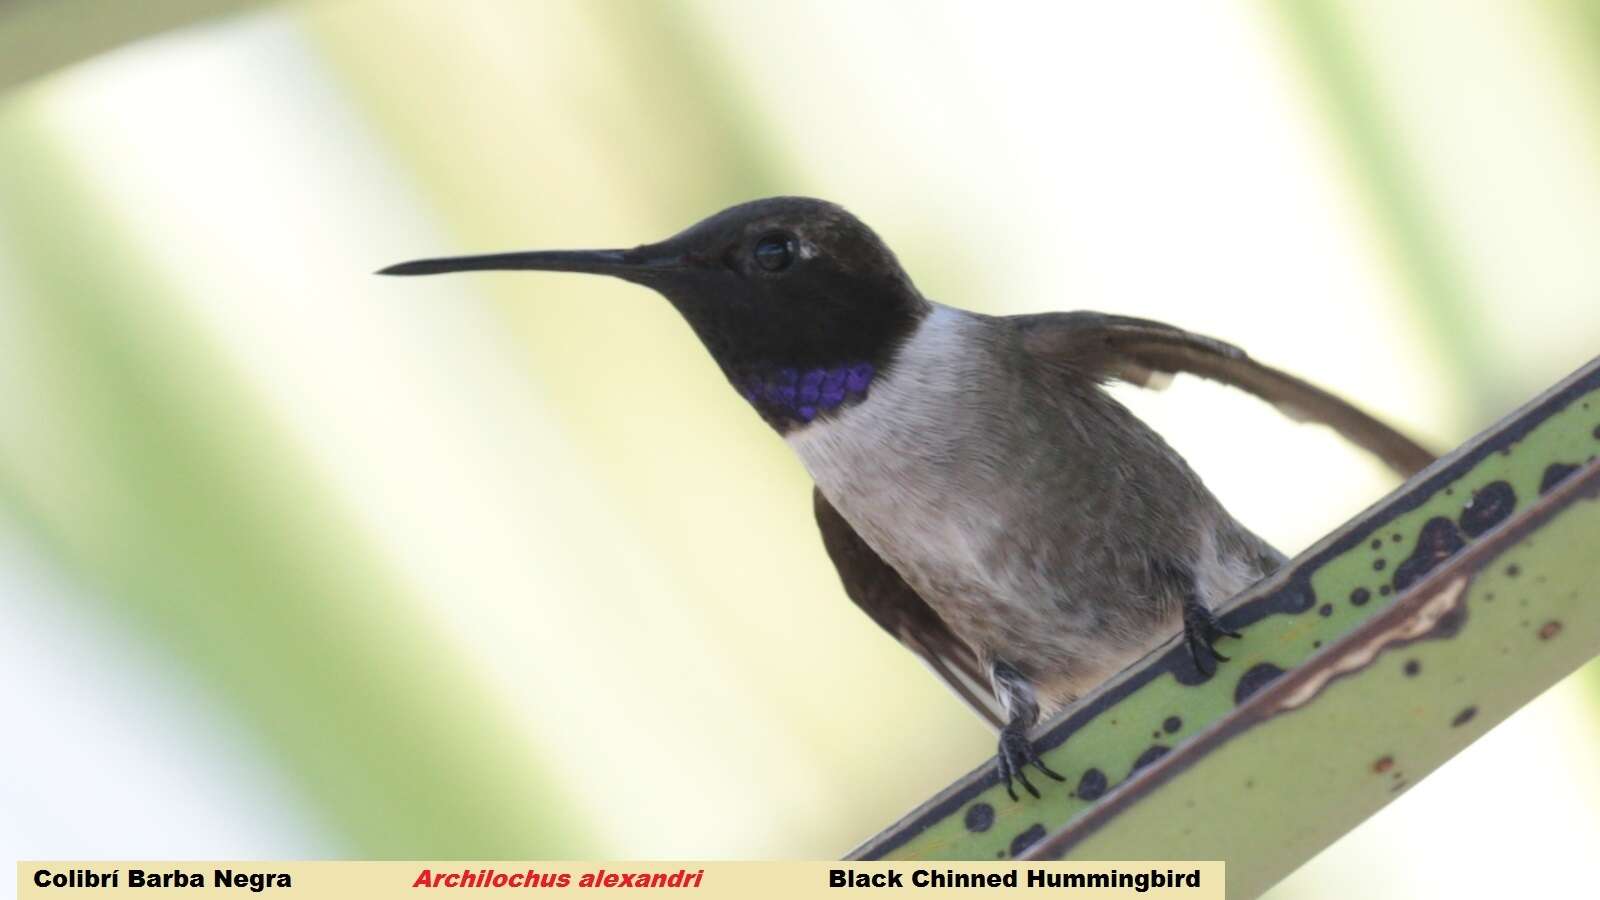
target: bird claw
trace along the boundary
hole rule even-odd
[[[1197,670],[1202,676],[1209,677],[1215,672],[1217,663],[1230,661],[1230,657],[1220,654],[1213,645],[1222,637],[1241,638],[1240,632],[1223,627],[1216,614],[1197,601],[1190,600],[1185,602],[1183,610],[1185,643]]]
[[[1036,799],[1041,797],[1041,793],[1026,776],[1026,767],[1031,764],[1048,777],[1058,782],[1065,781],[1064,777],[1048,767],[1040,757],[1032,742],[1021,728],[1006,727],[1002,730],[999,742],[998,763],[999,773],[1006,786],[1007,792],[1013,802],[1020,800],[1013,783],[1019,781],[1026,792]]]

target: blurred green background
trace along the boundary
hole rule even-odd
[[[14,728],[0,758],[0,838],[19,857],[835,857],[992,753],[988,731],[844,598],[811,524],[805,472],[723,381],[671,308],[640,288],[598,279],[505,273],[397,283],[368,273],[410,256],[535,247],[630,245],[661,237],[729,203],[783,192],[841,201],[882,233],[930,297],[992,313],[1091,308],[1159,318],[1227,339],[1356,400],[1445,449],[1594,356],[1600,341],[1600,4],[1583,0],[995,4],[334,0],[285,4],[15,0],[0,9],[0,710]],[[1592,666],[1526,710],[1276,889],[1280,898],[1565,893],[1563,870],[1534,863],[1586,855],[1600,838],[1600,675]],[[1169,435],[1243,521],[1294,553],[1394,487],[1386,473],[1321,430],[1292,426],[1253,400],[1182,382],[1127,401]]]

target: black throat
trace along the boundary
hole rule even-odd
[[[929,313],[932,307],[903,276],[874,284],[853,283],[829,285],[804,297],[785,298],[780,307],[738,294],[710,297],[669,297],[691,325],[732,384],[769,425],[781,433],[825,419],[865,399],[873,383],[888,372],[900,347]]]

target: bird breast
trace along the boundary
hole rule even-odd
[[[985,319],[936,304],[859,404],[785,435],[822,491],[869,545],[949,619],[954,605],[1000,603],[1024,587],[1027,576],[999,559],[1016,510],[1027,508],[1009,496],[1024,488],[1008,469],[1013,441],[1006,431],[1004,368],[993,363]]]

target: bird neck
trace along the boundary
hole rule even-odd
[[[863,360],[825,366],[801,367],[777,364],[755,364],[728,373],[732,384],[769,424],[782,433],[832,414],[864,399],[873,380],[879,374],[878,367],[871,362]]]
[[[775,320],[767,315],[734,318],[739,308],[723,302],[711,311],[682,302],[679,306],[738,392],[781,434],[831,416],[865,399],[872,384],[886,375],[904,342],[916,331],[934,307],[906,282],[868,302],[841,302],[808,297],[812,311],[789,320]]]

